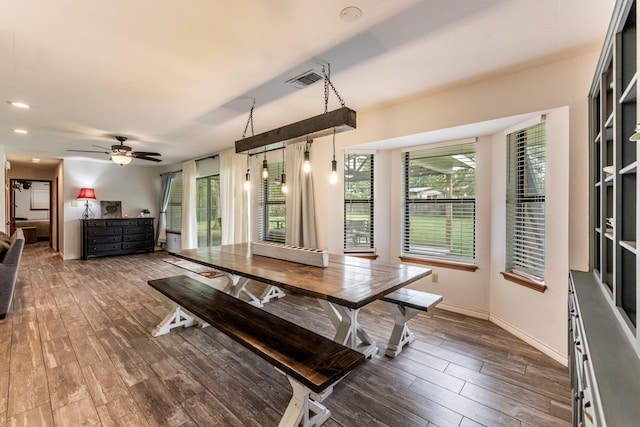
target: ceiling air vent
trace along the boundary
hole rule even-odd
[[[323,78],[320,72],[313,70],[309,70],[293,78],[290,79],[285,82],[291,84],[295,87],[299,89],[306,87],[318,81],[323,79]]]

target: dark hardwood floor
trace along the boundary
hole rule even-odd
[[[292,394],[286,378],[261,359],[212,328],[189,328],[153,339],[149,332],[164,318],[172,304],[146,284],[148,280],[187,272],[162,261],[167,252],[64,262],[42,243],[25,246],[12,310],[0,324],[0,426],[69,426],[92,425],[115,426],[277,426]],[[569,380],[566,368],[490,322],[437,309],[417,316],[410,324],[418,339],[394,359],[385,357],[383,351],[341,381],[325,402],[333,414],[325,426],[565,426],[570,424]],[[332,338],[333,328],[315,300],[294,295],[267,304],[264,309]],[[393,320],[378,301],[362,310],[359,319],[380,345],[386,343]]]

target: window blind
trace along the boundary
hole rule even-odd
[[[456,261],[475,261],[475,144],[474,143],[411,151],[403,154],[403,169],[402,254]]]
[[[182,177],[175,177],[171,180],[169,198],[167,209],[167,229],[181,230],[182,197]]]
[[[374,154],[345,154],[344,161],[344,252],[374,252]]]
[[[285,227],[286,197],[281,191],[281,174],[284,173],[284,162],[275,162],[268,165],[269,175],[268,180],[262,180],[262,190],[259,197],[258,224],[259,236],[260,240],[281,243],[285,243]]]
[[[508,135],[508,166],[506,212],[506,251],[507,255],[506,268],[532,277],[539,280],[544,280],[545,253],[544,237],[545,227],[546,150],[545,124],[541,123]]]

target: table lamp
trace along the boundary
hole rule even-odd
[[[85,200],[85,209],[82,215],[82,219],[87,219],[94,218],[94,214],[89,207],[89,199],[95,199],[95,193],[93,188],[81,188],[77,199],[81,200]]]

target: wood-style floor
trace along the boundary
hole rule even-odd
[[[167,252],[101,259],[64,261],[40,243],[25,246],[12,310],[0,324],[0,426],[71,426],[92,425],[115,426],[277,426],[291,396],[287,379],[262,360],[212,328],[189,328],[154,339],[148,333],[164,318],[172,304],[146,284],[148,279],[185,274],[185,270],[161,261]],[[325,426],[565,426],[570,424],[570,393],[567,369],[492,323],[437,309],[420,315],[409,323],[418,339],[394,359],[385,357],[382,352],[347,376],[324,402],[333,413]],[[294,321],[330,338],[334,330],[315,300],[292,295],[268,304],[265,309]],[[381,345],[387,340],[393,322],[381,303],[377,302],[361,310],[360,321]]]

